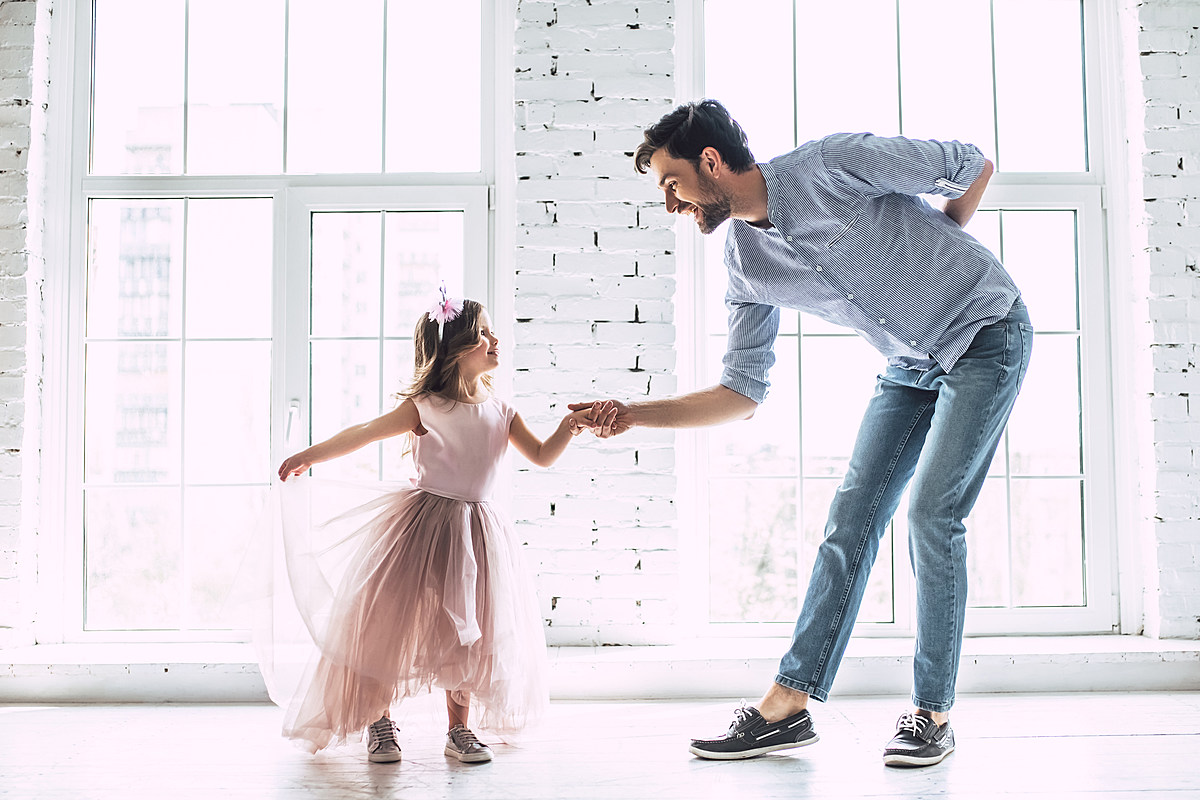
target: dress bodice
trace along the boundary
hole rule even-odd
[[[501,461],[507,450],[509,427],[516,411],[495,396],[477,404],[449,401],[435,396],[423,395],[413,399],[427,433],[415,438],[413,456],[418,476],[415,482],[417,488],[442,496],[468,501],[484,501],[490,499]]]

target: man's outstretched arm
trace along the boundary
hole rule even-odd
[[[712,426],[739,419],[748,419],[753,416],[758,405],[755,401],[720,384],[706,389],[675,397],[625,404],[618,401],[610,401],[617,410],[616,417],[608,424],[597,423],[593,432],[602,438],[622,433],[635,426],[662,428],[686,428]],[[574,410],[590,408],[593,402],[569,404],[568,408]]]

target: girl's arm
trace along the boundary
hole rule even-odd
[[[280,467],[278,473],[284,482],[290,476],[303,474],[314,464],[342,456],[373,442],[412,431],[421,432],[419,411],[411,399],[407,399],[399,406],[390,412],[370,421],[348,428],[328,439],[287,458]]]
[[[515,414],[510,427],[509,442],[532,463],[538,466],[547,467],[553,464],[565,450],[571,439],[587,426],[595,423],[589,422],[589,415],[593,413],[593,406],[589,405],[585,408],[565,415],[555,430],[545,441],[541,441],[532,433],[519,414]],[[600,418],[601,425],[606,419],[610,425],[617,409],[612,408],[601,409],[597,403],[596,413]]]

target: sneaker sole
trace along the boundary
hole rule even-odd
[[[911,767],[928,766],[939,763],[955,750],[951,748],[939,755],[923,757],[902,755],[900,754],[884,755],[883,762],[885,766],[907,766]]]
[[[392,763],[402,761],[402,754],[399,752],[393,753],[368,754],[368,761],[374,763]]]
[[[813,744],[819,741],[819,735],[815,734],[810,738],[797,742],[774,745],[746,750],[725,752],[704,750],[693,745],[689,748],[689,752],[701,758],[713,760],[738,760],[752,758],[774,752],[802,747]]]
[[[447,746],[444,750],[445,755],[455,758],[459,761],[465,763],[477,763],[488,762],[492,760],[492,753],[486,752],[473,755],[469,754],[463,754]]]

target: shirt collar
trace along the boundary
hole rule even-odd
[[[767,194],[768,220],[773,228],[778,228],[778,222],[782,217],[778,206],[777,199],[780,193],[780,180],[774,166],[769,162],[756,163],[764,179]]]

